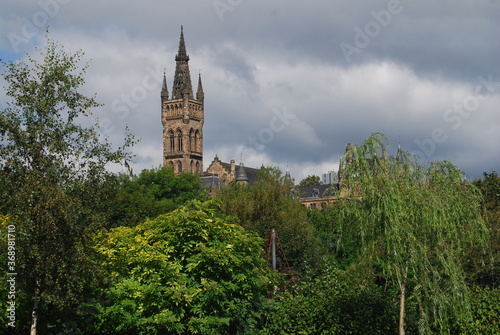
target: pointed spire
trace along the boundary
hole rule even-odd
[[[181,24],[181,31],[179,45],[178,52],[175,59],[177,61],[189,61],[189,57],[187,54],[186,49],[183,32],[183,27]]]
[[[396,160],[399,162],[404,162],[405,159],[404,156],[403,152],[401,148],[400,141],[400,137],[398,137],[398,149],[396,155]]]
[[[172,99],[179,99],[183,98],[185,94],[188,94],[189,99],[193,99],[193,94],[190,73],[188,64],[189,58],[187,54],[186,49],[183,32],[183,28],[181,25],[181,30],[178,53],[175,58],[176,62],[176,68],[174,77],[174,81]]]
[[[169,92],[168,94],[167,84],[166,75],[166,71],[164,70],[163,82],[162,86],[161,95],[162,100],[168,100]]]
[[[239,183],[246,183],[248,182],[248,178],[244,167],[243,162],[241,162],[238,169],[236,177],[236,182]]]
[[[199,74],[198,88],[197,89],[196,100],[203,102],[204,98],[204,94],[202,84],[201,75],[201,71]]]

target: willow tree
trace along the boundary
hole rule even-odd
[[[99,105],[94,98],[80,94],[88,64],[80,68],[83,52],[67,53],[58,44],[47,38],[46,46],[38,50],[39,55],[26,57],[16,62],[4,63],[4,77],[7,84],[6,95],[10,98],[5,108],[0,109],[0,176],[3,190],[0,201],[0,211],[9,214],[19,222],[16,228],[17,286],[18,293],[16,320],[19,329],[31,324],[31,334],[35,334],[40,320],[46,320],[41,328],[48,332],[47,325],[57,323],[60,316],[48,315],[55,310],[67,311],[78,302],[89,279],[95,275],[95,267],[92,261],[91,237],[98,218],[86,205],[98,201],[99,186],[106,175],[105,164],[109,162],[120,162],[127,156],[123,148],[134,140],[130,136],[126,136],[124,147],[113,149],[111,144],[101,139],[96,126],[84,127],[82,121],[91,114],[91,110]]]
[[[408,298],[413,303],[412,315],[417,315],[408,324],[421,333],[436,331],[443,334],[452,331],[452,323],[469,318],[468,292],[461,259],[471,245],[484,245],[487,239],[487,230],[482,219],[481,196],[476,187],[463,181],[463,173],[448,161],[428,164],[425,168],[413,157],[399,149],[396,156],[388,156],[386,150],[387,140],[383,134],[375,133],[361,145],[354,145],[346,151],[341,163],[342,192],[347,199],[338,203],[340,234],[339,245],[348,244],[353,245],[360,260],[369,265],[368,269],[387,280],[387,284],[395,283],[399,304],[399,334],[405,334],[405,313],[408,308]]]

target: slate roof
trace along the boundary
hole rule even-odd
[[[200,176],[200,180],[202,185],[208,187],[210,191],[217,190],[222,186],[222,181],[219,177],[218,175],[214,174],[212,175],[206,175]]]

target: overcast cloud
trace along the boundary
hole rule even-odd
[[[46,24],[50,25],[50,36],[71,51],[84,49],[86,59],[92,60],[84,89],[87,94],[97,93],[98,100],[106,105],[96,112],[112,142],[119,146],[126,125],[142,141],[131,150],[137,154],[133,171],[159,166],[162,161],[162,132],[160,118],[160,81],[165,67],[170,93],[181,26],[183,24],[194,90],[201,70],[205,97],[204,164],[206,170],[216,153],[222,161],[243,159],[245,166],[275,165],[284,170],[288,167],[297,182],[308,175],[318,175],[337,168],[347,142],[360,143],[374,132],[385,132],[395,152],[400,138],[402,148],[418,155],[424,162],[449,159],[473,178],[480,177],[483,172],[500,171],[500,2],[495,0],[466,1],[462,0],[424,1],[399,0],[369,1],[326,0],[304,1],[191,0],[99,1],[54,0],[24,1],[6,0],[0,6],[0,58],[7,61],[19,59],[43,39]]]

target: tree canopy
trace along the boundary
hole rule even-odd
[[[262,241],[256,234],[243,230],[235,218],[220,214],[216,201],[206,203],[192,202],[186,206],[142,223],[133,228],[125,227],[115,228],[103,239],[98,251],[104,256],[104,265],[110,275],[109,287],[105,292],[105,303],[96,302],[97,310],[94,331],[103,334],[167,334],[247,334],[255,325],[262,312],[266,289],[271,282],[262,257]]]
[[[152,219],[161,214],[164,214],[182,206],[187,202],[193,200],[207,200],[208,194],[197,175],[186,172],[176,175],[171,167],[158,167],[160,168],[146,169],[142,170],[138,176],[131,176],[122,174],[110,181],[110,187],[109,196],[106,202],[108,217],[108,223],[110,227],[125,226],[133,226],[147,219]]]
[[[252,185],[245,185],[233,184],[223,189],[219,196],[222,202],[221,208],[225,214],[238,217],[242,226],[247,229],[258,233],[263,239],[267,239],[272,229],[277,231],[282,242],[284,250],[293,269],[298,270],[304,267],[305,263],[313,261],[315,257],[316,246],[313,227],[307,219],[308,209],[300,204],[297,200],[292,198],[290,186],[281,175],[281,170],[274,168],[267,168],[259,171],[257,181]]]
[[[353,146],[352,151],[343,157],[342,166],[346,178],[344,185],[349,198],[336,204],[338,213],[339,246],[349,245],[361,259],[365,258],[368,272],[376,273],[390,283],[396,283],[399,291],[400,317],[400,334],[404,334],[404,324],[409,324],[423,332],[432,331],[447,333],[452,331],[450,320],[463,320],[469,317],[469,303],[462,260],[462,256],[472,245],[485,246],[488,235],[482,216],[481,195],[475,186],[465,182],[460,170],[447,161],[432,163],[423,168],[411,155],[400,152],[397,157],[387,156],[386,139],[382,134],[375,134],[362,144]],[[410,320],[406,312],[410,305],[412,309]]]
[[[308,175],[307,177],[300,181],[299,186],[315,186],[323,184],[321,182],[321,181],[320,177],[315,175]]]
[[[31,323],[31,333],[36,334],[38,320],[44,320],[43,330],[50,323],[49,310],[62,310],[79,303],[83,292],[98,272],[92,257],[91,240],[94,231],[99,227],[98,216],[89,211],[85,203],[98,201],[100,194],[98,186],[107,174],[104,166],[109,162],[120,162],[128,156],[125,149],[134,142],[131,135],[125,135],[123,146],[115,150],[109,142],[99,136],[95,126],[88,127],[82,126],[82,120],[91,114],[91,109],[99,106],[94,97],[85,97],[80,91],[88,64],[79,67],[84,52],[68,53],[58,44],[47,38],[45,48],[38,49],[39,57],[28,56],[18,62],[4,63],[4,77],[7,83],[6,94],[12,99],[0,111],[0,177],[3,187],[0,209],[3,214],[7,214],[16,221],[18,269],[17,289],[25,294],[19,294],[16,322],[20,328]]]

